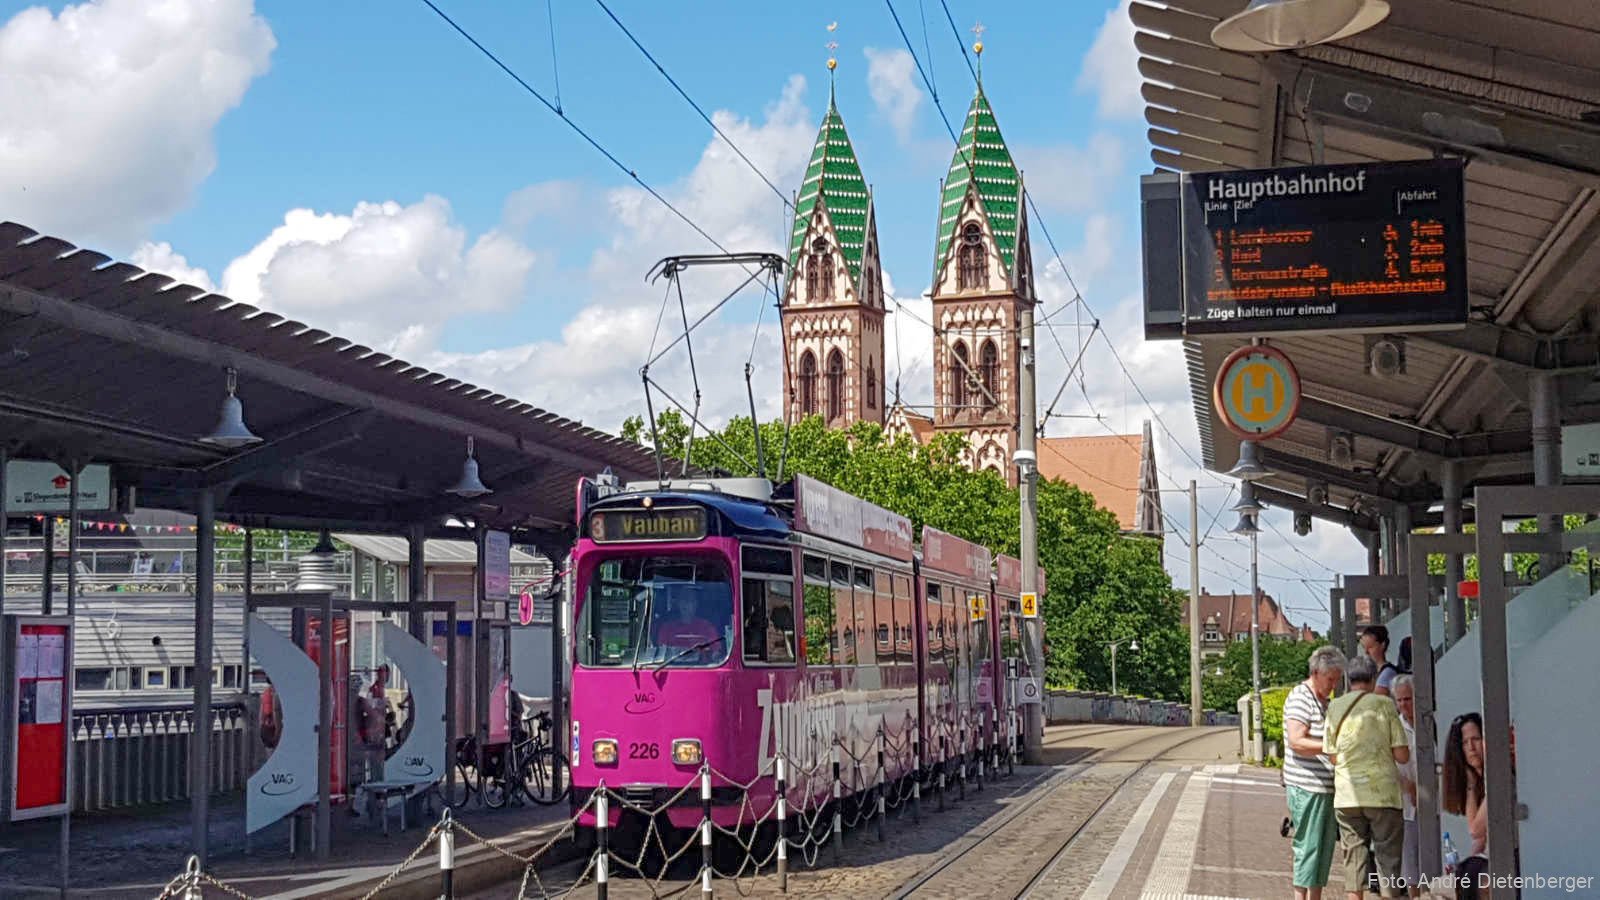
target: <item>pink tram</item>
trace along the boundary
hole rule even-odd
[[[777,756],[785,760],[791,805],[814,805],[832,796],[834,763],[840,763],[844,796],[856,795],[905,779],[971,778],[1006,759],[1020,732],[1007,688],[1007,667],[1021,667],[1020,563],[949,534],[925,527],[919,553],[909,520],[803,475],[776,489],[764,479],[695,480],[608,489],[586,480],[579,488],[580,537],[573,553],[570,728],[572,804],[580,810],[601,783],[636,807],[664,811],[672,827],[694,827],[702,815],[698,779],[703,762],[713,772],[712,817],[721,826],[744,824],[765,814],[775,799]],[[622,804],[612,804],[609,826],[629,828]]]

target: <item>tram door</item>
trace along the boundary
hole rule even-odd
[[[973,745],[980,746],[986,742],[990,714],[994,701],[994,687],[992,649],[993,636],[990,631],[991,618],[987,594],[973,593],[969,595],[968,608],[970,626],[967,650],[969,662],[967,668],[972,687],[974,707],[972,720],[978,732],[973,735]]]

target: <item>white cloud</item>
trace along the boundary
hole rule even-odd
[[[863,50],[868,62],[868,89],[879,113],[890,123],[902,144],[909,139],[912,126],[923,99],[923,93],[915,78],[915,61],[911,54],[903,49],[882,50],[868,46]]]
[[[41,6],[23,10],[0,27],[0,206],[6,217],[84,243],[105,242],[113,248],[132,246],[154,225],[182,209],[216,164],[212,132],[222,116],[239,103],[252,81],[265,72],[276,40],[249,0],[96,0],[63,8],[58,16]]]
[[[130,263],[144,269],[171,277],[181,283],[203,288],[208,291],[216,291],[216,285],[204,269],[191,266],[185,257],[174,250],[169,243],[163,242],[158,243],[144,242],[130,256]]]
[[[258,305],[393,354],[416,354],[432,350],[440,326],[458,314],[504,309],[520,301],[535,260],[534,252],[499,230],[488,231],[469,243],[465,229],[453,221],[448,201],[433,195],[407,207],[396,202],[360,203],[349,216],[295,208],[262,242],[228,265],[223,277],[224,292],[234,300]]]
[[[1108,119],[1131,119],[1140,117],[1144,102],[1140,93],[1141,78],[1137,68],[1138,54],[1134,44],[1135,29],[1130,17],[1131,0],[1120,0],[1117,6],[1108,12],[1089,50],[1085,55],[1077,83],[1078,90],[1097,94],[1099,116]]]
[[[1122,177],[1130,156],[1124,143],[1108,131],[1096,131],[1082,146],[1067,144],[1040,146],[1019,145],[1015,146],[1015,157],[1024,168],[1028,193],[1045,212],[1081,213],[1108,207],[1113,191],[1124,189],[1126,183]]]
[[[544,339],[478,353],[427,355],[417,361],[537,404],[587,416],[599,427],[616,428],[625,417],[643,412],[643,392],[637,371],[654,346],[658,350],[683,330],[675,299],[657,335],[664,285],[643,283],[644,272],[666,255],[715,251],[700,235],[644,191],[632,186],[595,191],[573,186],[536,185],[516,192],[506,209],[543,209],[553,201],[594,214],[611,240],[592,255],[580,281],[566,286],[586,304],[558,333]],[[721,140],[710,135],[698,162],[684,178],[655,186],[676,207],[732,251],[782,246],[788,223],[781,201]],[[749,411],[742,379],[742,361],[752,356],[751,316],[757,303],[771,304],[754,285],[693,333],[706,421],[717,423]],[[805,80],[795,75],[757,121],[720,110],[712,118],[767,176],[779,185],[798,183],[814,141],[815,124],[803,101]],[[768,307],[754,349],[754,383],[758,414],[767,419],[781,415],[782,360],[776,320]],[[696,268],[683,276],[684,297],[691,322],[744,279],[746,273],[738,268]],[[653,367],[651,376],[681,402],[693,405],[693,388],[682,344]],[[657,411],[666,404],[658,395]]]

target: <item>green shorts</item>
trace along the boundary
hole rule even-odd
[[[1303,888],[1318,888],[1327,886],[1338,835],[1333,806],[1335,796],[1331,793],[1315,793],[1291,785],[1286,787],[1289,812],[1294,826],[1293,849],[1293,886]]]

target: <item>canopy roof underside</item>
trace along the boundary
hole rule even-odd
[[[1261,484],[1284,494],[1277,501],[1360,527],[1372,527],[1372,514],[1397,501],[1423,509],[1439,498],[1442,461],[1460,459],[1466,485],[1531,482],[1532,468],[1528,381],[1537,372],[1558,375],[1564,423],[1600,421],[1600,387],[1595,384],[1600,305],[1600,98],[1600,5],[1576,0],[1413,0],[1392,4],[1389,18],[1374,29],[1338,43],[1256,56],[1220,50],[1209,41],[1212,27],[1245,6],[1240,0],[1138,0],[1131,5],[1153,161],[1162,172],[1465,156],[1468,276],[1472,313],[1467,330],[1404,335],[1404,372],[1394,376],[1372,375],[1367,364],[1369,335],[1272,336],[1297,364],[1306,398],[1296,425],[1264,446],[1263,460],[1276,474]],[[1226,471],[1237,460],[1238,440],[1213,418],[1210,390],[1219,364],[1246,337],[1186,340],[1189,379],[1207,467]],[[1333,434],[1354,435],[1354,458],[1329,457]],[[1303,501],[1312,483],[1328,485],[1330,509]]]

